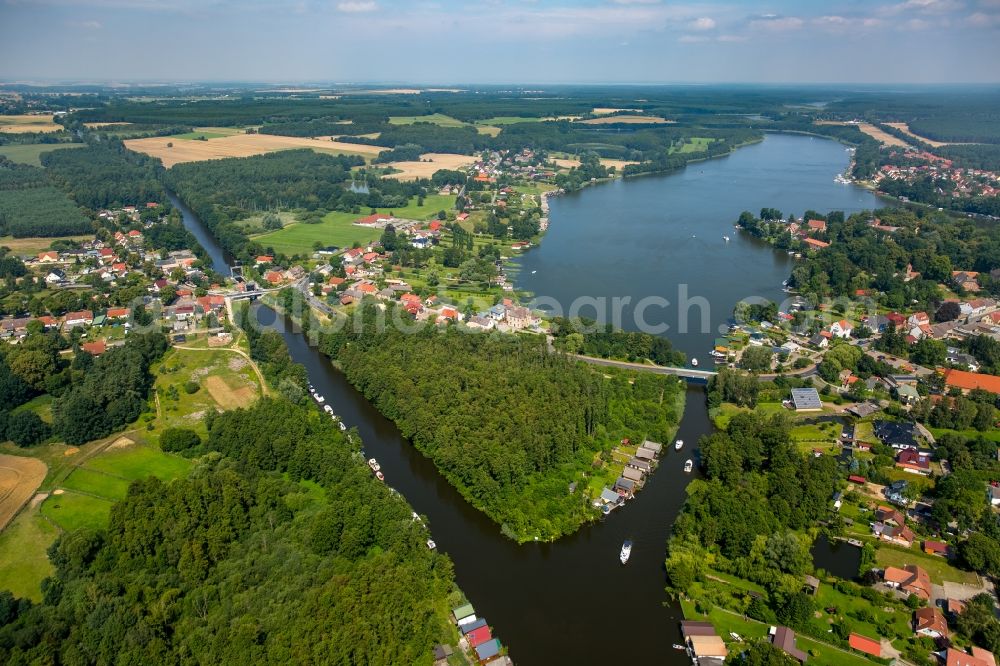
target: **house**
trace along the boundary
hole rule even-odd
[[[848,481],[856,484],[863,485],[867,483],[867,481],[865,477],[857,475],[848,475]]]
[[[1000,395],[1000,377],[993,375],[983,374],[953,369],[946,369],[943,374],[946,388],[958,388],[964,395],[975,389],[981,389],[996,395]]]
[[[260,255],[255,258],[255,264],[258,266],[266,264],[270,264],[274,262],[274,257],[270,255]]]
[[[473,605],[468,603],[453,609],[453,615],[457,624],[462,625],[476,620],[475,611]]]
[[[809,339],[809,345],[819,349],[825,349],[829,344],[829,338],[825,336],[820,333],[818,333]]]
[[[950,554],[950,549],[947,543],[939,541],[924,540],[923,545],[923,549],[925,553],[947,558]]]
[[[45,282],[48,284],[58,284],[66,281],[67,277],[66,273],[60,269],[52,269],[45,275]]]
[[[645,474],[647,474],[652,471],[652,465],[648,462],[637,457],[632,457],[627,464],[628,467],[633,468]]]
[[[635,482],[624,477],[619,477],[616,481],[613,489],[627,497],[633,495],[635,488]]]
[[[478,659],[483,662],[498,655],[502,647],[498,639],[493,638],[485,642],[476,646],[475,648]]]
[[[987,490],[988,498],[992,507],[1000,506],[1000,486],[991,484],[987,486]]]
[[[866,637],[852,632],[849,637],[849,646],[853,649],[876,657],[881,658],[881,643],[879,640]]]
[[[622,470],[622,478],[630,480],[637,483],[641,483],[644,476],[642,471],[636,468],[627,466]]]
[[[822,405],[818,392],[815,388],[791,389],[791,396],[796,412],[813,411],[821,411]]]
[[[843,339],[850,338],[853,331],[853,325],[846,320],[840,320],[833,323],[829,328],[830,333],[835,336]]]
[[[874,434],[886,445],[897,449],[908,448],[917,449],[916,429],[913,423],[879,420],[874,422]]]
[[[900,450],[896,458],[895,466],[907,472],[925,475],[930,475],[930,455],[911,449]]]
[[[106,313],[106,319],[110,320],[115,319],[119,319],[128,318],[129,314],[128,308],[109,308]]]
[[[86,352],[95,356],[99,356],[106,351],[106,344],[104,340],[97,341],[84,343],[81,346],[82,351]]]
[[[787,627],[781,626],[773,627],[770,633],[770,640],[772,645],[781,650],[797,661],[801,664],[805,663],[807,659],[807,654],[796,646],[794,631]]]
[[[622,500],[621,496],[617,493],[605,487],[603,488],[599,497],[600,502],[607,504],[619,504]]]
[[[806,245],[808,250],[816,250],[824,248],[829,247],[830,244],[813,238],[806,238],[802,240]]]
[[[883,580],[886,586],[918,597],[925,600],[929,600],[932,593],[932,588],[929,576],[925,570],[916,565],[907,565],[903,568],[886,567],[883,573]]]
[[[923,607],[914,611],[913,623],[915,633],[922,636],[927,636],[934,639],[948,638],[948,629],[946,619],[940,609],[936,607]]]
[[[806,222],[806,225],[810,233],[817,232],[827,232],[827,223],[823,220],[811,219]]]
[[[483,625],[471,631],[466,634],[466,639],[472,647],[475,647],[493,639],[489,626]]]
[[[909,317],[906,321],[907,325],[911,327],[918,327],[930,324],[930,316],[925,312],[916,312]]]
[[[987,650],[973,646],[972,649],[972,654],[953,648],[948,648],[946,652],[945,661],[945,666],[996,666],[996,662],[993,654]]]
[[[877,334],[884,333],[890,323],[888,317],[881,315],[870,315],[864,318],[863,323],[868,329]]]
[[[904,525],[893,525],[881,522],[876,522],[872,524],[872,532],[874,536],[884,541],[908,548],[912,546],[915,536],[911,529]]]
[[[284,275],[281,271],[270,270],[265,273],[264,279],[271,284],[277,284],[281,283],[284,279]]]
[[[978,282],[978,272],[970,271],[952,271],[952,281],[956,287],[968,292],[978,292],[981,288]]]
[[[56,251],[45,251],[47,252],[42,252],[37,255],[37,263],[54,263],[59,261],[59,253]]]
[[[875,515],[875,519],[891,526],[895,526],[897,527],[905,525],[905,516],[898,510],[894,508],[882,505],[876,508]]]
[[[918,402],[920,398],[919,393],[915,387],[909,384],[900,384],[895,390],[898,400],[905,405],[912,405]]]
[[[69,328],[81,325],[88,325],[92,324],[94,317],[93,312],[89,310],[70,312],[66,314],[64,321],[64,325]]]
[[[948,616],[954,619],[956,618],[964,612],[966,606],[964,601],[952,598],[948,598],[945,602],[945,610]]]

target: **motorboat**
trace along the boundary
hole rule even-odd
[[[436,549],[436,544],[432,539],[428,539],[426,543],[428,548],[432,550]]]
[[[630,557],[633,544],[631,540],[625,540],[622,546],[620,554],[620,560],[623,565],[627,563]]]
[[[375,477],[380,481],[384,482],[384,476],[381,471],[376,471],[375,473]]]
[[[321,395],[317,393],[313,395],[315,396],[314,397],[317,402],[317,403],[321,404],[325,402],[325,398]]]
[[[333,414],[333,410],[332,406],[328,405],[324,405],[324,411],[329,414]]]
[[[693,367],[697,367],[699,363],[697,358],[692,358],[691,360],[691,364]]]
[[[345,431],[347,430],[347,426],[345,425],[343,421],[338,421],[338,425],[341,431]]]
[[[674,446],[675,450],[680,450],[682,449],[684,444],[683,440],[679,439],[677,441],[676,439]]]
[[[672,645],[673,649],[678,650],[686,650],[686,648],[684,645],[676,643]]]
[[[376,459],[374,458],[373,458],[368,460],[368,464],[371,469],[376,472],[380,471],[380,466]]]
[[[688,473],[692,472],[693,468],[693,460],[689,459],[685,461],[684,468],[684,473]]]
[[[724,241],[728,243],[731,240],[729,236],[728,235],[724,235],[723,237]]]

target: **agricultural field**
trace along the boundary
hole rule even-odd
[[[315,245],[318,241],[322,246],[350,247],[355,243],[366,243],[379,238],[383,230],[359,226],[351,223],[363,215],[335,211],[327,214],[319,224],[294,223],[282,229],[252,237],[266,247],[272,247],[275,251],[287,254],[311,254]],[[442,210],[453,210],[455,200],[454,196],[433,194],[426,197],[423,206],[417,205],[417,200],[413,199],[410,205],[390,211],[384,210],[379,212],[391,212],[401,218],[423,220],[429,219]]]
[[[488,126],[500,126],[528,122],[540,122],[547,119],[535,117],[501,116],[499,116],[478,120],[474,124]]]
[[[435,113],[430,115],[420,116],[394,116],[389,118],[390,124],[399,125],[405,125],[419,122],[435,124],[444,127],[457,127],[464,126],[466,123],[455,118],[439,113]]]
[[[58,538],[59,530],[55,525],[40,514],[38,503],[32,502],[17,518],[0,533],[0,589],[10,590],[15,596],[40,602],[42,598],[40,583],[44,578],[52,574],[54,569],[47,556],[47,548]]]
[[[626,165],[635,164],[637,162],[624,160],[607,158],[600,158],[600,163],[607,168],[615,168],[619,173]],[[553,158],[551,161],[561,168],[570,168],[579,167],[581,163],[579,159],[573,158]]]
[[[52,114],[23,114],[21,115],[0,115],[0,133],[44,133],[60,131],[64,129],[61,125],[54,123]]]
[[[470,165],[476,162],[476,157],[444,153],[426,153],[421,156],[422,161],[411,161],[393,162],[386,165],[393,168],[396,172],[386,175],[388,177],[404,181],[422,178],[430,178],[437,171],[443,169],[456,170]]]
[[[0,155],[5,157],[16,163],[27,164],[34,166],[41,166],[40,155],[44,152],[63,149],[81,148],[87,145],[82,143],[69,143],[47,144],[22,144],[0,145]]]
[[[206,140],[238,135],[245,134],[244,128],[214,127],[197,127],[192,130],[194,131],[181,134],[172,135],[173,138],[188,140],[200,140],[203,138]]]
[[[704,152],[712,141],[712,138],[700,137],[691,137],[678,149],[672,148],[670,152],[673,153],[682,153],[680,154],[699,152]]]
[[[58,489],[43,502],[40,514],[66,532],[80,529],[98,530],[106,526],[113,502],[100,497]]]
[[[947,142],[936,141],[916,134],[910,130],[908,124],[904,122],[889,122],[884,124],[894,128],[913,138],[928,144],[934,147],[953,145]]]
[[[618,116],[606,116],[578,121],[578,124],[593,125],[618,124],[669,124],[675,122],[654,116],[636,115],[620,115]]]
[[[48,469],[44,463],[33,458],[0,454],[0,531],[4,528],[13,518],[25,503],[29,501],[44,480]]]
[[[264,134],[236,134],[202,141],[178,139],[174,137],[152,137],[128,140],[124,142],[129,149],[160,159],[165,167],[169,168],[179,163],[237,157],[243,157],[298,148],[310,148],[318,152],[348,155],[357,155],[367,159],[373,158],[387,148],[379,146],[332,141],[327,137],[304,138]]]

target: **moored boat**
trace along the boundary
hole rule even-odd
[[[632,540],[625,540],[622,547],[620,554],[620,560],[623,565],[627,563],[630,557],[632,548]]]
[[[432,550],[436,548],[436,544],[432,539],[428,539],[426,543],[428,548]]]
[[[684,444],[683,440],[679,439],[675,441],[675,445],[674,446],[675,450],[681,450]]]
[[[380,466],[375,458],[368,459],[368,464],[371,469],[376,472],[380,471]]]
[[[686,473],[690,473],[693,469],[693,460],[689,459],[685,461],[684,468],[684,472]]]
[[[691,360],[691,364],[693,367],[697,367],[699,363],[697,358],[692,358]]]
[[[384,476],[382,472],[380,471],[376,471],[375,474],[376,478],[380,481],[384,481]]]

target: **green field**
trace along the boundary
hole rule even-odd
[[[705,151],[712,140],[711,138],[699,137],[693,137],[686,140],[686,142],[678,149],[672,148],[670,152],[675,153],[688,153],[701,152]]]
[[[48,559],[46,551],[58,536],[58,528],[39,513],[38,506],[25,508],[0,534],[0,589],[10,590],[17,597],[30,599],[35,602],[40,602],[42,598],[40,582],[55,571]]]
[[[266,247],[272,247],[277,252],[288,254],[311,254],[317,241],[324,246],[351,247],[355,242],[364,243],[378,239],[381,235],[381,230],[352,225],[353,221],[368,214],[367,211],[359,214],[334,211],[327,214],[320,224],[292,224],[282,229],[252,237]],[[433,194],[426,197],[423,206],[418,206],[415,198],[405,207],[379,212],[391,212],[401,218],[423,220],[430,219],[442,210],[448,211],[454,209],[454,196]]]
[[[91,470],[84,467],[80,467],[74,470],[61,485],[65,489],[98,496],[110,500],[117,500],[125,497],[130,482],[125,479],[108,474]]]
[[[85,468],[129,480],[133,480],[153,476],[165,480],[172,480],[186,475],[192,464],[189,460],[165,453],[154,447],[136,444],[120,449],[114,449],[104,452],[85,463]]]
[[[60,149],[81,148],[86,145],[82,143],[64,143],[60,144],[46,144],[0,145],[0,156],[4,156],[14,162],[36,166],[41,166],[40,157],[42,153]]]
[[[105,528],[107,524],[112,502],[103,498],[67,491],[57,495],[50,495],[41,506],[41,514],[64,530],[88,529],[95,530]]]
[[[202,137],[207,140],[235,135],[244,133],[244,128],[212,127],[201,127],[199,128],[194,128],[192,132],[172,135],[171,138],[186,140],[200,140]]]
[[[401,125],[411,124],[419,122],[430,123],[444,127],[458,127],[467,124],[455,118],[439,113],[429,114],[431,115],[419,116],[394,116],[389,118],[390,124]]]

